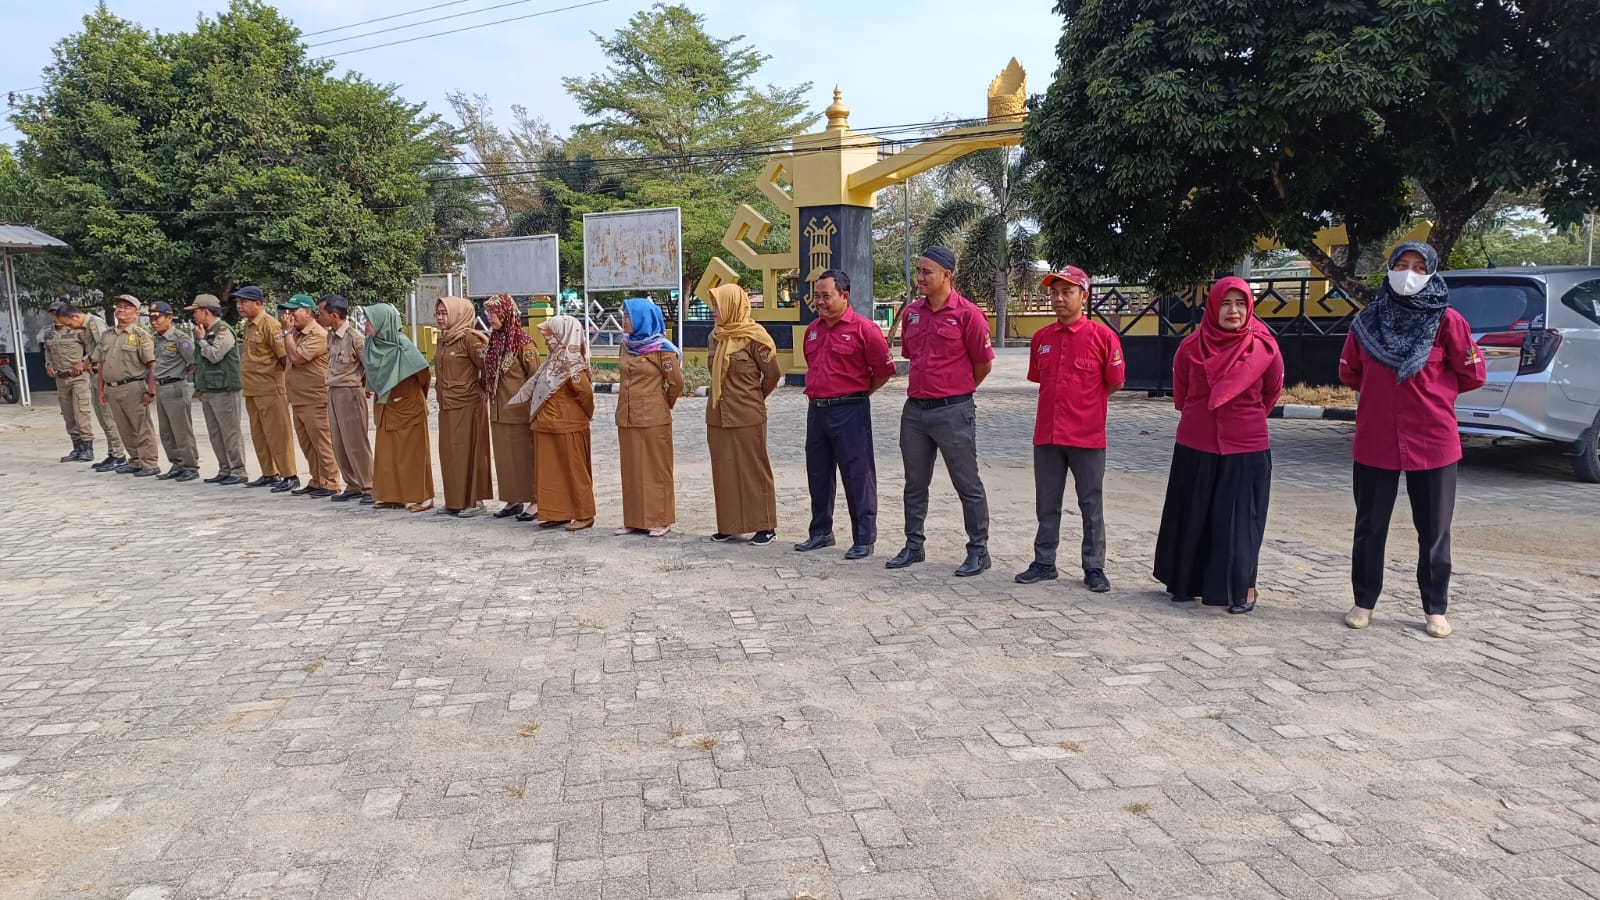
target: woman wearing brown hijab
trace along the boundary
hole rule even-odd
[[[513,406],[528,404],[535,447],[537,516],[543,529],[565,525],[567,531],[580,531],[594,525],[595,508],[591,461],[591,422],[595,408],[584,324],[570,316],[558,315],[541,324],[541,334],[549,352],[544,363],[508,403]]]
[[[763,326],[752,319],[748,293],[736,284],[726,284],[711,290],[714,325],[708,348],[711,365],[711,387],[706,422],[718,530],[710,538],[719,543],[741,534],[753,534],[752,545],[765,545],[774,541],[777,521],[775,484],[767,450],[767,398],[782,379],[774,341]]]
[[[487,408],[483,382],[483,352],[488,340],[474,329],[475,311],[470,301],[457,297],[444,297],[437,301],[435,318],[441,335],[435,361],[439,424],[440,459],[444,482],[445,504],[444,513],[452,516],[475,515],[481,501],[493,495]]]
[[[616,411],[623,499],[623,526],[614,532],[619,536],[645,530],[652,538],[666,535],[675,521],[675,491],[673,469],[672,408],[684,389],[680,350],[665,337],[665,320],[659,308],[647,298],[624,300],[622,326],[628,333],[619,352],[620,393]]]
[[[377,304],[361,308],[367,340],[363,352],[368,389],[374,394],[374,423],[376,434],[373,459],[372,488],[375,509],[393,509],[406,506],[415,513],[432,508],[435,492],[429,444],[427,390],[431,379],[428,362],[401,329],[400,314],[389,304]]]
[[[528,522],[536,518],[534,446],[528,406],[508,404],[539,367],[538,353],[532,339],[522,326],[522,315],[511,296],[500,294],[484,302],[484,310],[491,328],[483,364],[483,383],[485,394],[491,400],[490,419],[495,474],[499,495],[505,506],[494,514],[496,518],[516,517],[517,521]]]

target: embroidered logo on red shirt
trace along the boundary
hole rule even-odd
[[[1038,350],[1038,354],[1041,355],[1050,354],[1053,345],[1046,344],[1040,346]]]
[[[1112,366],[1123,364],[1123,352],[1119,349],[1114,349],[1111,354],[1110,361]]]
[[[1474,344],[1469,351],[1466,360],[1466,365],[1471,366],[1477,365],[1482,359],[1478,347]]]

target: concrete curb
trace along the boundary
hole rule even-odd
[[[1354,422],[1356,410],[1352,408],[1315,406],[1290,404],[1276,406],[1269,414],[1269,418],[1276,419],[1320,420]]]

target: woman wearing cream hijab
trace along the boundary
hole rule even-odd
[[[712,472],[717,528],[711,539],[720,543],[740,534],[753,534],[751,544],[764,545],[774,541],[777,524],[775,483],[767,451],[767,398],[782,379],[774,341],[763,326],[753,320],[747,291],[735,284],[726,284],[711,290],[714,326],[708,346],[712,384],[706,415],[707,438]]]

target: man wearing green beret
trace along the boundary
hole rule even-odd
[[[315,319],[315,300],[307,294],[296,294],[279,307],[283,318],[287,366],[286,385],[294,429],[302,453],[312,473],[305,487],[277,485],[273,491],[289,490],[293,495],[327,499],[339,492],[339,476],[333,452],[327,407],[328,333]]]

